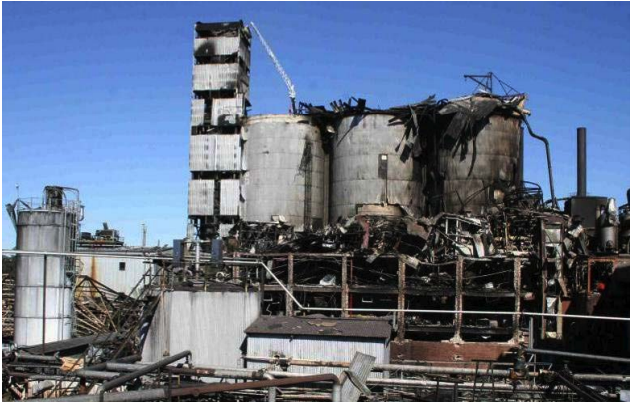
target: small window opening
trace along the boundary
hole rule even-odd
[[[125,271],[126,269],[126,263],[124,262],[119,262],[119,271]]]

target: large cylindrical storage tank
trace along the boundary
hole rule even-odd
[[[521,144],[522,132],[520,118],[516,117],[494,114],[488,117],[488,122],[473,139],[467,142],[467,151],[462,159],[460,148],[457,152],[450,148],[439,148],[439,164],[440,186],[439,195],[443,197],[443,203],[439,210],[453,213],[470,212],[475,215],[485,214],[487,210],[491,205],[491,187],[501,183],[505,184],[518,183],[521,170]]]
[[[292,115],[262,115],[251,117],[244,121],[242,128],[244,143],[244,154],[247,171],[243,178],[242,193],[245,199],[242,218],[246,221],[270,222],[282,216],[287,224],[293,225],[298,230],[303,230],[308,226],[319,229],[324,223],[324,173],[325,157],[319,129],[308,116]]]
[[[337,129],[337,136],[333,138],[331,148],[331,181],[329,217],[332,222],[355,215],[362,206],[375,205],[392,205],[396,209],[399,205],[412,215],[421,215],[425,201],[423,195],[424,179],[421,160],[411,158],[401,159],[404,146],[403,140],[405,129],[403,125],[395,125],[388,123],[394,116],[382,114],[369,114],[345,117],[340,122]]]
[[[14,318],[15,322],[14,343],[18,346],[26,346],[42,344],[44,328],[45,332],[44,341],[51,342],[71,338],[72,312],[72,285],[66,274],[67,262],[72,260],[57,256],[48,255],[46,262],[46,284],[44,278],[44,257],[40,255],[18,255],[16,259],[16,284]],[[75,213],[59,210],[36,209],[17,211],[17,249],[27,251],[68,252],[70,248]],[[46,298],[44,302],[44,287],[46,291]]]

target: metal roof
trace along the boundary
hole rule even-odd
[[[244,332],[249,335],[281,335],[314,336],[344,337],[389,339],[391,335],[392,329],[388,321],[384,320],[353,319],[331,318],[301,317],[273,316],[262,316],[249,326]]]

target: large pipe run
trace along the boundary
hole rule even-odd
[[[186,350],[157,362],[146,366],[140,369],[106,382],[105,382],[98,393],[101,397],[107,391],[122,385],[132,380],[164,367],[183,358],[189,358],[191,355],[191,351]]]
[[[587,139],[586,135],[587,135],[585,127],[578,127],[577,130],[577,196],[583,197],[587,195]]]

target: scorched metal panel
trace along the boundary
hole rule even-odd
[[[200,216],[209,216],[214,214],[214,180],[189,180],[188,203],[188,211],[189,215]]]
[[[401,157],[403,146],[402,140],[405,130],[404,126],[388,123],[393,117],[389,115],[377,114],[345,117],[339,124],[337,136],[333,138],[332,145],[330,215],[330,220],[335,221],[339,218],[345,218],[355,215],[358,204],[389,204],[403,206],[414,215],[421,215],[424,206],[423,191],[423,172],[420,161],[411,158],[402,162]]]
[[[239,216],[240,192],[240,181],[237,179],[225,179],[220,181],[221,196],[220,209],[220,215],[233,216]]]
[[[205,103],[205,99],[193,99],[191,102],[191,127],[203,125],[204,123]]]

